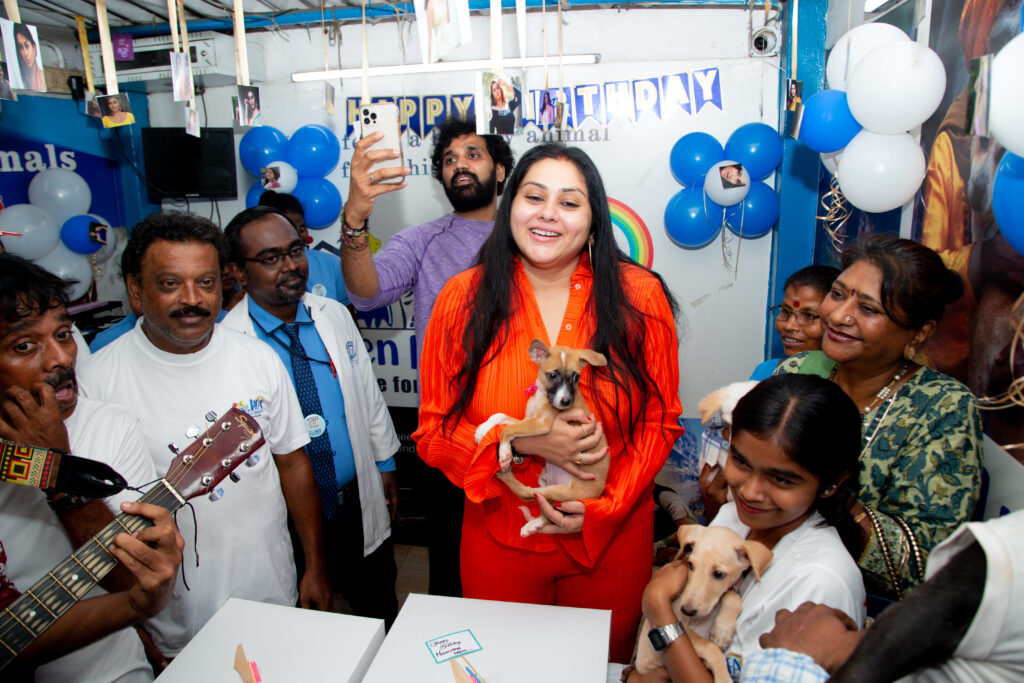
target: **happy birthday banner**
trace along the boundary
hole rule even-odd
[[[604,127],[615,122],[638,123],[649,116],[657,120],[667,120],[681,112],[693,116],[709,105],[723,110],[721,78],[717,67],[637,79],[585,84],[547,90],[565,102],[566,128],[577,128],[588,122]],[[451,116],[467,117],[474,107],[474,96],[470,94],[397,97],[374,97],[373,102],[393,102],[398,104],[402,133],[409,129],[422,138],[430,133],[433,128]],[[361,97],[348,97],[346,138],[355,133]],[[544,90],[530,90],[529,94],[535,105],[531,110],[539,112]],[[524,117],[524,121],[536,124],[535,120]]]

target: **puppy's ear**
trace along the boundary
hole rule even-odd
[[[756,541],[745,541],[737,547],[737,552],[741,559],[745,557],[749,561],[750,565],[754,572],[757,580],[760,581],[761,572],[771,563],[773,552],[761,543]]]
[[[603,354],[589,349],[583,349],[579,351],[580,359],[593,366],[607,366],[607,359]]]
[[[705,527],[698,524],[686,524],[678,527],[677,534],[677,538],[681,549],[683,549],[688,545],[692,545],[704,531]]]
[[[533,339],[529,348],[529,357],[538,365],[548,360],[550,356],[550,351],[546,345],[538,339]]]
[[[723,400],[725,392],[725,388],[721,388],[712,392],[701,399],[698,404],[698,408],[701,418],[701,424],[706,424],[713,415],[720,410]]]

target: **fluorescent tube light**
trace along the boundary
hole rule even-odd
[[[372,77],[467,71],[493,71],[494,63],[492,59],[450,62],[439,62],[431,64],[414,64],[371,67],[367,68],[367,76]],[[362,78],[363,68],[323,70],[293,73],[291,77],[293,82],[303,82],[351,78]],[[517,68],[542,66],[546,63],[543,57],[506,59],[502,61],[502,68]],[[594,64],[600,61],[600,54],[584,54],[580,55],[564,55],[561,60],[562,65],[577,65]],[[553,67],[559,64],[558,56],[549,56],[546,61],[548,66]]]

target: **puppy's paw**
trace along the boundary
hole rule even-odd
[[[540,528],[548,521],[542,516],[539,517],[534,518],[524,524],[520,531],[521,537],[526,538],[538,532]]]
[[[709,640],[720,650],[724,652],[728,648],[732,641],[735,633],[735,625],[723,624],[715,623],[712,628],[709,635]]]
[[[480,443],[491,429],[495,426],[501,424],[507,424],[510,422],[510,418],[506,415],[502,413],[496,413],[478,426],[474,434],[475,443]]]

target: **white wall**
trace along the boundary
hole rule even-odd
[[[674,245],[665,234],[663,216],[666,203],[680,188],[669,172],[669,154],[673,144],[685,133],[700,130],[716,136],[723,144],[734,129],[753,120],[778,125],[778,59],[751,59],[747,52],[749,22],[757,27],[764,14],[733,10],[661,9],[575,11],[565,13],[565,53],[600,52],[599,65],[565,67],[564,86],[651,77],[713,67],[720,68],[723,109],[707,105],[696,116],[680,111],[672,118],[649,118],[640,123],[614,122],[606,131],[585,123],[583,127],[601,141],[579,143],[594,159],[603,174],[609,195],[630,205],[646,223],[654,243],[654,268],[664,276],[681,303],[680,392],[686,414],[694,415],[699,397],[725,383],[745,378],[762,357],[771,237],[731,242],[733,268],[725,267],[720,238],[704,249],[689,252]],[[358,78],[338,84],[337,115],[332,120],[322,108],[323,83],[292,84],[290,73],[323,68],[323,48],[318,25],[306,28],[251,34],[249,40],[264,45],[268,82],[260,84],[264,122],[290,134],[303,125],[318,123],[334,130],[343,143],[342,162],[350,159],[353,140],[345,140],[345,97],[359,97],[363,86]],[[438,185],[429,175],[412,176],[405,191],[379,199],[370,225],[375,236],[384,239],[404,227],[429,220],[450,210]],[[478,74],[466,72],[453,74],[379,78],[370,83],[373,96],[472,94]],[[399,63],[400,47],[398,26],[392,20],[369,27],[370,62],[373,66]],[[150,95],[150,117],[153,126],[183,126],[183,104],[171,102],[170,93]],[[205,95],[209,126],[231,126],[231,87],[211,88]],[[473,16],[474,43],[458,48],[448,60],[488,58],[488,17]],[[340,66],[348,68],[360,66],[360,26],[344,26]],[[239,200],[220,202],[222,224],[243,207],[245,192],[255,178],[239,165]],[[541,55],[541,13],[527,16],[528,56]],[[505,57],[517,56],[514,15],[503,16]],[[428,162],[429,146],[411,147],[406,136],[406,162],[421,166]],[[419,62],[419,46],[413,31],[405,29],[406,62]],[[548,55],[556,53],[556,15],[547,13]],[[540,88],[544,80],[543,68],[531,69],[526,79],[527,88]],[[345,197],[348,183],[340,166],[330,177]],[[337,226],[313,234],[315,238],[337,243]],[[524,135],[511,140],[518,157],[528,145]],[[211,215],[208,202],[191,202],[194,212]],[[551,87],[559,85],[555,58],[548,77]],[[337,66],[335,48],[328,49],[332,68]]]

